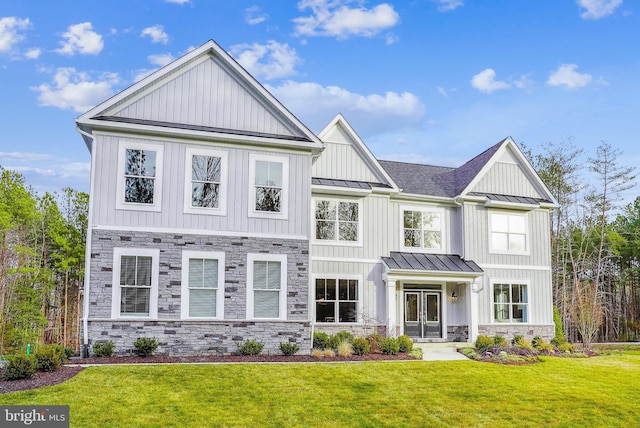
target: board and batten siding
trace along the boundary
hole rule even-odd
[[[381,182],[382,180],[373,173],[370,166],[362,159],[351,144],[347,143],[325,142],[325,148],[321,156],[314,164],[312,170],[313,177],[347,180],[370,182]]]
[[[244,149],[236,146],[210,144],[188,144],[182,142],[143,138],[120,137],[109,135],[98,135],[95,154],[96,164],[94,187],[92,196],[93,210],[92,225],[129,228],[185,229],[185,233],[197,231],[236,232],[266,234],[282,236],[290,235],[309,236],[309,191],[311,184],[310,169],[311,157],[307,154]],[[120,141],[136,143],[140,142],[161,144],[164,149],[162,175],[162,203],[160,212],[140,211],[133,209],[116,209],[116,197],[118,181],[118,149]],[[184,202],[186,151],[187,147],[200,148],[208,148],[228,152],[227,203],[226,215],[190,214],[184,212]],[[249,155],[254,153],[281,156],[289,158],[289,170],[288,219],[272,219],[248,217],[249,191]]]
[[[474,192],[490,193],[497,194],[522,196],[536,198],[543,198],[542,192],[536,189],[519,164],[500,162],[496,162],[482,178],[472,190]]]
[[[176,75],[161,84],[154,86],[134,102],[127,105],[126,101],[112,115],[118,117],[230,129],[291,136],[303,136],[298,132],[293,132],[293,126],[288,126],[285,118],[266,107],[267,103],[246,84],[231,74],[228,69],[212,56],[201,58],[199,64],[191,67],[183,67],[176,71]]]

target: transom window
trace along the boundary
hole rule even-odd
[[[223,215],[226,208],[226,165],[227,153],[222,151],[215,151],[207,149],[189,148],[186,151],[186,157],[187,161],[186,166],[185,201],[185,212],[197,214],[204,214]]]
[[[357,242],[359,237],[359,204],[356,202],[349,202],[326,200],[317,200],[315,206],[316,240],[352,242]]]
[[[528,306],[527,285],[516,283],[494,283],[493,289],[494,321],[502,323],[524,323],[528,322]]]
[[[155,211],[160,211],[161,189],[161,178],[163,147],[159,144],[143,143],[121,142],[119,150],[119,172],[117,198],[116,206],[120,209],[129,209]]]
[[[258,319],[286,319],[287,308],[286,307],[287,298],[286,289],[286,255],[248,254],[248,263],[250,267],[248,273],[248,304],[249,318]]]
[[[158,262],[159,250],[153,249],[142,249],[114,248],[113,279],[112,299],[113,297],[112,318],[127,317],[144,317],[155,318],[157,314],[157,304]]]
[[[490,213],[491,248],[493,251],[514,252],[527,252],[527,228],[525,214]]]
[[[358,319],[358,279],[342,279],[318,278],[315,282],[316,318],[316,322],[329,322],[356,323]]]
[[[403,217],[404,247],[410,248],[431,249],[442,249],[442,213],[437,211],[409,210],[403,210]]]

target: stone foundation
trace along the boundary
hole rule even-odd
[[[467,325],[458,326],[450,325],[447,328],[447,342],[467,342],[469,338],[469,329]]]
[[[539,336],[549,342],[555,335],[555,325],[515,325],[478,325],[478,335],[485,335],[491,337],[497,335],[503,336],[509,343],[515,335],[522,335],[526,340],[531,341],[535,336]]]
[[[320,325],[315,325],[314,331],[328,333],[326,334],[333,335],[342,331],[347,331],[358,337],[365,337],[371,334],[376,333],[386,336],[386,326],[382,325],[370,325],[365,328],[362,324],[352,324],[354,325],[342,324],[331,325],[327,324],[322,324]]]

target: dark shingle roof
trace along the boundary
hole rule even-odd
[[[476,263],[470,260],[463,260],[459,255],[433,254],[398,252],[391,252],[389,257],[381,257],[385,264],[391,269],[450,272],[473,273],[479,274],[484,272]]]
[[[457,168],[455,173],[456,187],[456,195],[461,193],[479,173],[482,169],[501,146],[505,140],[503,140],[486,150],[463,165]]]

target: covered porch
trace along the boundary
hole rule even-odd
[[[478,280],[485,272],[473,261],[463,259],[457,255],[393,252],[388,257],[382,257],[385,268],[384,274],[386,307],[386,327],[389,335],[407,335],[417,342],[465,342],[475,340],[478,329],[477,296]]]

